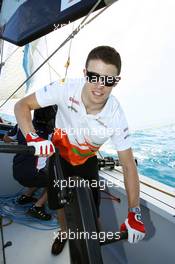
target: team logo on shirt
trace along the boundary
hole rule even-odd
[[[68,106],[68,109],[70,109],[77,113],[78,111],[72,106]]]
[[[75,100],[73,97],[69,97],[69,101],[71,101],[71,102],[76,104],[79,105],[80,104],[79,101]]]

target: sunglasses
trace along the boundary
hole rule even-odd
[[[98,82],[99,82],[103,85],[109,87],[111,87],[115,85],[120,81],[121,77],[119,76],[113,76],[101,75],[97,73],[93,72],[87,70],[86,73],[86,78],[89,83],[94,83],[94,84]]]

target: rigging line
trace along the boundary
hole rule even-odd
[[[68,69],[70,65],[70,57],[72,45],[73,39],[73,37],[70,41],[69,49],[68,54],[67,61],[65,67],[66,67],[64,79],[62,80],[64,83],[67,77],[68,71]],[[74,24],[73,22],[72,31],[74,30]]]
[[[0,53],[1,57],[0,62],[0,73],[1,75],[1,70],[4,64],[3,61],[3,56],[4,44],[4,40],[2,40],[2,43],[0,47]]]
[[[20,47],[17,47],[4,61],[3,63],[3,54],[4,44],[4,40],[1,41],[3,41],[3,45],[1,49],[0,50],[1,55],[0,70],[0,74],[1,72],[2,66],[4,66],[4,65],[16,52]]]
[[[120,203],[121,201],[122,200],[118,197],[105,190],[103,190],[101,191],[108,195],[117,202]],[[104,197],[101,198],[106,199]],[[110,199],[110,198],[109,197],[109,199]]]
[[[0,53],[2,56],[3,52],[4,40],[2,39],[0,39]]]
[[[47,63],[51,69],[55,72],[60,79],[61,79],[61,75],[53,68],[49,62],[47,62]],[[36,50],[41,57],[45,60],[44,56],[43,56],[40,51],[36,46]]]
[[[92,8],[82,21],[77,28],[81,29],[81,26],[87,19],[96,8],[102,1],[103,0],[98,0],[98,1]]]
[[[103,158],[104,158],[100,151],[97,151],[97,152],[103,160]]]
[[[51,55],[41,64],[40,65],[19,87],[0,105],[0,108],[6,104],[10,98],[12,98],[15,93],[20,89],[22,88],[24,84],[32,78],[35,74],[37,72],[47,63],[50,59],[51,58],[68,42],[77,35],[82,28],[84,28],[85,27],[81,24],[86,21],[87,17],[92,13],[97,6],[102,0],[99,0],[93,7],[88,14],[83,20],[77,28],[65,39]],[[100,12],[99,14],[101,14]],[[86,24],[88,24],[87,22]],[[106,7],[105,8],[106,10]]]
[[[44,36],[46,48],[46,53],[48,58],[48,49],[47,40],[46,36]],[[50,67],[48,67],[49,71],[49,74],[50,84],[52,80],[51,79],[51,72]],[[48,66],[49,66],[49,65],[48,64]]]
[[[20,48],[22,47],[17,47],[4,61],[5,64],[16,52],[19,48]],[[2,40],[3,42],[3,47],[4,45],[4,40]],[[2,52],[3,55],[3,49],[0,53]]]
[[[0,39],[0,56],[2,53],[2,49],[4,41],[5,40]]]
[[[83,28],[91,22],[97,17],[105,11],[108,7],[112,5],[112,3],[107,6],[101,10],[94,16],[88,21],[83,25],[83,24],[96,8],[100,3],[103,0],[99,0],[93,7],[89,12],[87,15],[79,25],[77,28],[78,30],[77,34],[82,28]],[[69,53],[67,62],[68,66],[66,67],[65,78],[62,80],[65,81],[67,75],[68,69],[70,62],[70,54],[72,42],[74,35],[71,39],[71,41],[69,49]],[[74,29],[74,25],[73,23],[73,27]],[[74,33],[74,30],[73,31]]]
[[[105,11],[106,11],[106,9],[110,7],[112,4],[109,5],[105,7],[101,10],[88,21],[83,25],[85,26],[87,25],[91,22],[97,17]]]
[[[16,52],[20,47],[17,47],[4,61],[5,64]]]

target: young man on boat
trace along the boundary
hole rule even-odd
[[[64,85],[55,82],[20,100],[15,107],[15,112],[18,123],[29,145],[35,146],[36,151],[34,155],[43,156],[51,156],[54,152],[54,147],[59,148],[61,163],[64,175],[69,177],[71,172],[81,177],[90,176],[89,180],[95,180],[99,182],[97,160],[96,153],[102,144],[104,144],[110,137],[117,152],[123,168],[125,186],[128,199],[128,214],[124,224],[120,225],[122,230],[128,230],[128,242],[135,243],[142,239],[145,235],[145,230],[143,222],[141,220],[141,213],[139,203],[139,179],[131,147],[127,122],[123,111],[117,99],[111,93],[120,80],[121,60],[119,53],[114,48],[107,46],[99,46],[92,50],[89,54],[86,61],[83,81],[79,79],[69,80]],[[37,134],[32,124],[30,110],[45,107],[54,104],[58,104],[58,109],[56,119],[56,128],[51,141],[40,138]],[[59,235],[54,242],[52,249],[52,254],[59,254],[63,249],[66,239],[61,241]],[[93,195],[97,211],[98,219],[99,217],[99,211],[100,197],[98,188],[92,188]],[[61,231],[66,231],[66,227],[64,213],[64,209],[59,209],[59,219],[61,226]]]

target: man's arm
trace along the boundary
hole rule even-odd
[[[38,103],[36,99],[35,93],[25,97],[16,103],[15,106],[14,110],[17,121],[18,124],[21,130],[25,137],[29,132],[35,132],[35,130],[32,123],[31,110],[41,108]]]
[[[125,188],[127,193],[128,199],[128,208],[135,207],[139,207],[139,194],[140,190],[139,179],[135,162],[131,148],[123,151],[118,151],[118,153],[119,159],[123,169],[124,177]]]
[[[128,230],[128,241],[131,243],[137,243],[138,241],[143,239],[145,235],[145,229],[144,224],[141,220],[141,212],[139,206],[139,194],[140,190],[139,179],[135,162],[132,152],[131,148],[128,149],[123,151],[118,151],[118,155],[122,166],[123,167],[124,179],[125,186],[128,198],[128,215],[124,223],[121,225],[120,230],[123,231]]]
[[[35,155],[38,156],[48,157],[52,155],[55,151],[54,145],[53,145],[51,141],[40,138],[35,132],[35,128],[33,127],[31,115],[31,110],[41,108],[37,101],[35,93],[32,94],[22,99],[16,103],[14,111],[16,116],[17,122],[26,140],[28,146],[34,146],[35,148]]]

